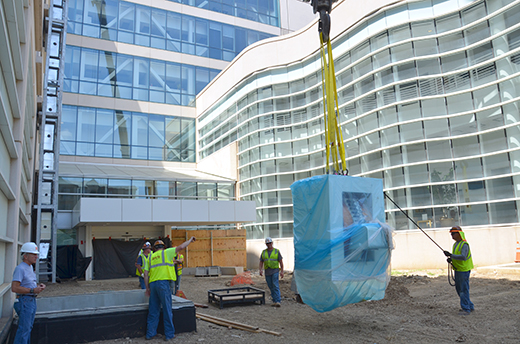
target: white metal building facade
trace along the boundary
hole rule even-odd
[[[451,244],[445,229],[457,224],[471,231],[477,264],[512,262],[518,237],[520,186],[520,116],[519,112],[520,88],[520,1],[427,0],[423,1],[376,1],[360,4],[350,1],[340,1],[332,12],[332,40],[339,100],[339,112],[350,175],[384,179],[384,190],[424,229],[430,230],[448,248]],[[280,238],[279,243],[292,238],[292,201],[289,187],[296,180],[325,173],[324,138],[320,62],[317,28],[312,26],[289,37],[275,38],[261,47],[251,48],[198,96],[199,156],[205,159],[232,142],[237,147],[240,199],[256,201],[257,223],[247,225],[249,239]],[[389,201],[386,205],[387,222],[397,229],[397,248],[394,261],[398,266],[431,267],[445,265],[442,255],[434,255],[419,262],[409,262],[406,257],[417,252],[429,256],[428,246],[412,223]],[[277,52],[268,59],[263,59],[273,51]],[[491,242],[493,255],[487,254]]]

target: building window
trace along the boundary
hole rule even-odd
[[[81,107],[64,105],[62,115],[64,126],[61,132],[61,155],[93,156],[100,157],[151,160],[191,162],[195,162],[195,120],[186,118],[95,108]]]
[[[128,55],[73,46],[67,46],[64,79],[64,91],[67,92],[144,101],[186,106],[194,106],[196,91],[206,86],[220,71],[215,69],[137,57]]]
[[[146,180],[114,179],[79,177],[60,177],[58,196],[59,201],[58,208],[61,211],[72,211],[81,197],[107,198],[150,199],[192,199],[226,201],[235,200],[234,192],[235,188],[235,182],[216,182],[212,183],[208,182],[184,181]]]

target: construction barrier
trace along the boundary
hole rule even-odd
[[[516,254],[515,263],[520,263],[520,242],[518,241],[517,240],[516,250]]]

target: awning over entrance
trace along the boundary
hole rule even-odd
[[[59,176],[70,177],[112,178],[129,179],[169,180],[172,181],[199,181],[222,182],[233,182],[235,180],[218,176],[203,172],[194,168],[184,168],[167,166],[171,164],[166,163],[162,166],[142,166],[103,164],[87,162],[75,162],[61,161],[59,164]]]
[[[254,201],[224,201],[190,200],[142,199],[116,199],[94,198],[81,198],[73,212],[72,227],[88,225],[116,225],[120,224],[133,225],[160,225],[183,226],[210,225],[240,223],[256,221],[256,205]]]

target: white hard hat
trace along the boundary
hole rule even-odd
[[[271,237],[267,237],[265,240],[265,242],[266,244],[271,243],[273,243],[273,241]]]
[[[20,253],[26,253],[39,254],[38,248],[36,244],[33,242],[27,242],[22,245]]]

